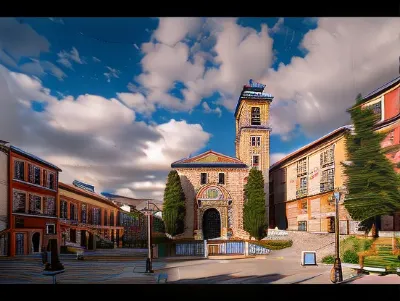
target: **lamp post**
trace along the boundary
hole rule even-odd
[[[341,267],[340,253],[340,249],[339,222],[339,204],[341,195],[343,192],[339,190],[338,190],[334,192],[333,197],[335,204],[335,256],[335,260],[334,265],[331,271],[331,281],[334,283],[338,283],[343,281],[342,266]]]
[[[146,273],[153,273],[152,266],[152,231],[151,218],[152,214],[157,212],[160,211],[158,207],[154,204],[149,201],[147,201],[147,208],[145,208],[141,210],[147,217],[147,224],[148,230],[147,228],[148,240],[148,256],[146,260]],[[158,209],[156,210],[150,209],[150,204],[156,207]]]

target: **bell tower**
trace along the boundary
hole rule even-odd
[[[262,171],[264,178],[264,183],[266,214],[266,220],[269,214],[268,209],[269,188],[270,144],[269,138],[271,129],[269,126],[269,113],[270,105],[273,99],[273,95],[264,92],[265,85],[250,80],[248,85],[244,85],[238,101],[235,113],[236,125],[236,137],[235,141],[236,153],[236,157],[243,162],[247,164],[250,168],[254,167]]]

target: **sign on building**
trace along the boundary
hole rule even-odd
[[[319,152],[309,157],[309,161],[308,180],[308,195],[315,195],[320,193],[320,176],[321,178],[320,171],[320,154]]]
[[[287,199],[288,201],[296,199],[296,195],[297,173],[297,163],[295,163],[287,167]]]

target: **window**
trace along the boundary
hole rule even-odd
[[[88,206],[87,213],[87,218],[88,222],[87,223],[92,225],[93,223],[93,212],[92,208],[89,208]]]
[[[96,225],[100,225],[101,223],[101,212],[99,208],[93,208],[93,224]]]
[[[251,146],[261,146],[261,137],[259,136],[251,136],[250,139]]]
[[[44,197],[44,201],[43,199],[44,204],[44,208],[43,213],[46,215],[52,216],[56,215],[55,200],[55,198],[53,197]]]
[[[70,220],[72,220],[76,221],[77,219],[77,205],[73,203],[70,203]]]
[[[201,173],[201,184],[203,185],[207,183],[207,173]]]
[[[334,189],[334,170],[332,167],[331,169],[323,170],[321,174],[320,187],[320,191],[323,192],[330,191]]]
[[[307,231],[307,222],[305,221],[299,221],[298,224],[298,231]]]
[[[327,149],[321,152],[320,157],[320,163],[322,169],[324,167],[330,165],[334,163],[334,147],[332,146]]]
[[[299,176],[303,176],[301,175],[307,174],[307,158],[306,158],[299,160],[297,163],[297,175]]]
[[[307,176],[306,176],[298,179],[298,184],[296,194],[296,198],[300,198],[306,196],[307,194]]]
[[[67,217],[67,210],[68,210],[67,206],[67,202],[65,200],[61,200],[60,205],[60,218],[66,219]]]
[[[46,234],[56,234],[56,231],[55,224],[47,224],[46,227]]]
[[[287,173],[286,167],[285,169],[284,167],[281,171],[281,183],[286,183]]]
[[[251,110],[251,125],[261,125],[260,114],[260,108],[258,107],[252,107]]]
[[[383,120],[382,107],[382,101],[380,100],[370,105],[365,106],[365,108],[372,109],[373,113],[377,115],[379,119],[378,121],[379,121]]]
[[[87,206],[86,204],[82,204],[81,207],[81,223],[87,223]]]
[[[42,200],[41,196],[30,194],[29,197],[29,212],[33,214],[41,214],[42,212],[42,206],[41,202]]]
[[[25,165],[23,161],[14,160],[14,179],[15,179],[19,180],[24,181],[25,171],[24,169]]]
[[[55,190],[55,174],[53,173],[49,173],[48,180],[49,186],[47,187],[53,190]]]
[[[26,209],[26,194],[25,192],[15,191],[14,189],[13,194],[13,212],[24,213],[25,213]]]
[[[219,173],[218,176],[218,184],[225,184],[225,173]]]
[[[254,167],[258,169],[260,168],[260,156],[258,155],[253,155],[252,158],[252,167]]]
[[[40,185],[40,168],[31,164],[28,164],[28,168],[29,170],[28,174],[29,182],[38,185]]]

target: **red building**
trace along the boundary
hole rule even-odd
[[[388,147],[398,145],[400,144],[400,76],[373,91],[364,97],[362,103],[362,107],[371,107],[380,118],[375,127],[377,132],[381,132],[386,134],[386,137],[382,144],[382,147]],[[387,235],[392,235],[392,231],[400,231],[400,212],[390,216],[382,216],[381,225],[381,231],[388,231]],[[395,165],[395,169],[399,174],[400,170],[400,150],[395,150],[387,155],[388,159],[392,161]],[[384,232],[380,232],[381,236],[385,234]]]
[[[56,208],[58,193],[58,175],[61,170],[56,166],[22,150],[13,146],[9,146],[8,165],[9,176],[8,183],[8,224],[6,232],[8,233],[9,256],[33,254],[41,252],[42,248],[46,247],[49,239],[58,238],[59,227]]]

